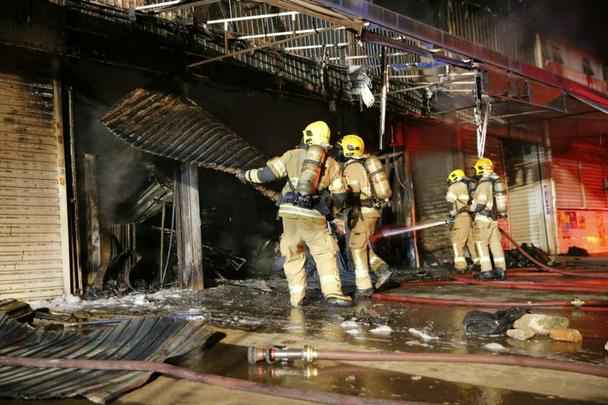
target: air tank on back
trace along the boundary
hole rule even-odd
[[[365,167],[369,174],[370,180],[375,197],[381,200],[386,200],[390,198],[392,194],[392,192],[388,178],[381,161],[376,156],[370,155],[365,161]]]
[[[321,169],[326,157],[326,152],[324,148],[318,145],[309,145],[305,151],[300,176],[295,190],[302,195],[312,195],[317,193],[321,174]]]

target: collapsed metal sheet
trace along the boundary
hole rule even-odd
[[[166,318],[145,318],[126,320],[113,327],[101,329],[86,335],[63,331],[51,331],[33,328],[10,319],[6,316],[0,316],[0,356],[50,358],[113,360],[145,360],[162,362],[168,358],[184,354],[196,347],[201,347],[211,334],[202,322],[191,322]],[[96,403],[105,403],[145,383],[152,373],[146,372],[116,371],[98,371],[74,369],[41,369],[17,367],[0,367],[0,397],[28,399],[63,398],[82,396]]]
[[[249,168],[263,165],[265,161],[263,154],[202,108],[189,99],[167,93],[138,88],[127,95],[104,116],[101,121],[112,133],[135,148],[161,156],[184,162],[194,163],[200,166],[218,169],[225,168]]]

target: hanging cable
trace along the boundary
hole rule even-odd
[[[171,260],[171,252],[174,234],[175,232],[175,214],[176,210],[177,190],[177,176],[174,182],[172,210],[171,220],[170,237],[167,252],[165,264],[164,268],[161,273],[161,278],[160,287],[163,288],[164,284],[165,278],[169,264]]]
[[[473,111],[474,117],[474,121],[476,128],[476,132],[477,154],[479,158],[483,157],[485,152],[488,119],[491,112],[491,104],[488,97],[483,95],[482,79],[481,74],[477,72],[475,83],[474,93],[475,103]]]

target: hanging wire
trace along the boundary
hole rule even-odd
[[[477,134],[477,150],[478,156],[480,159],[484,155],[487,136],[487,127],[489,116],[491,112],[491,104],[488,100],[484,100],[482,104],[479,109],[479,117],[476,116]]]
[[[171,260],[171,252],[174,234],[175,232],[175,214],[176,210],[177,190],[177,176],[174,182],[172,210],[171,220],[170,237],[167,252],[165,264],[164,268],[161,273],[161,278],[160,287],[163,288],[164,284],[165,278],[169,264]]]

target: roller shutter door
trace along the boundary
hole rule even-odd
[[[604,209],[608,208],[607,195],[605,188],[605,182],[604,169],[602,165],[598,163],[591,163],[581,162],[581,180],[583,185],[585,201],[585,207],[589,209]]]
[[[444,151],[430,152],[416,152],[413,161],[414,193],[416,208],[417,223],[423,223],[446,219],[448,215],[449,208],[445,198],[447,187],[446,180],[449,173],[452,169],[452,153]],[[419,231],[419,238],[424,252],[437,255],[440,250],[448,250],[447,258],[451,258],[451,244],[447,227],[441,226]]]
[[[546,232],[547,226],[544,211],[539,156],[539,145],[516,141],[504,141],[505,158],[509,200],[509,218],[511,233],[514,239],[520,243],[531,243],[547,251],[548,243]]]
[[[555,158],[553,166],[553,177],[556,189],[556,200],[557,208],[584,208],[584,202],[579,171],[579,162],[575,160],[560,158]]]
[[[557,204],[558,208],[570,208],[600,210],[608,209],[608,194],[606,190],[606,182],[608,178],[608,164],[593,163],[567,158],[554,158],[553,174],[556,186],[556,190]]]
[[[17,76],[8,74],[0,74],[0,298],[38,299],[62,295],[69,286],[69,278],[63,276],[69,273],[69,254],[67,246],[67,220],[65,195],[63,143],[55,128],[53,117],[53,86],[50,80],[24,80]]]

